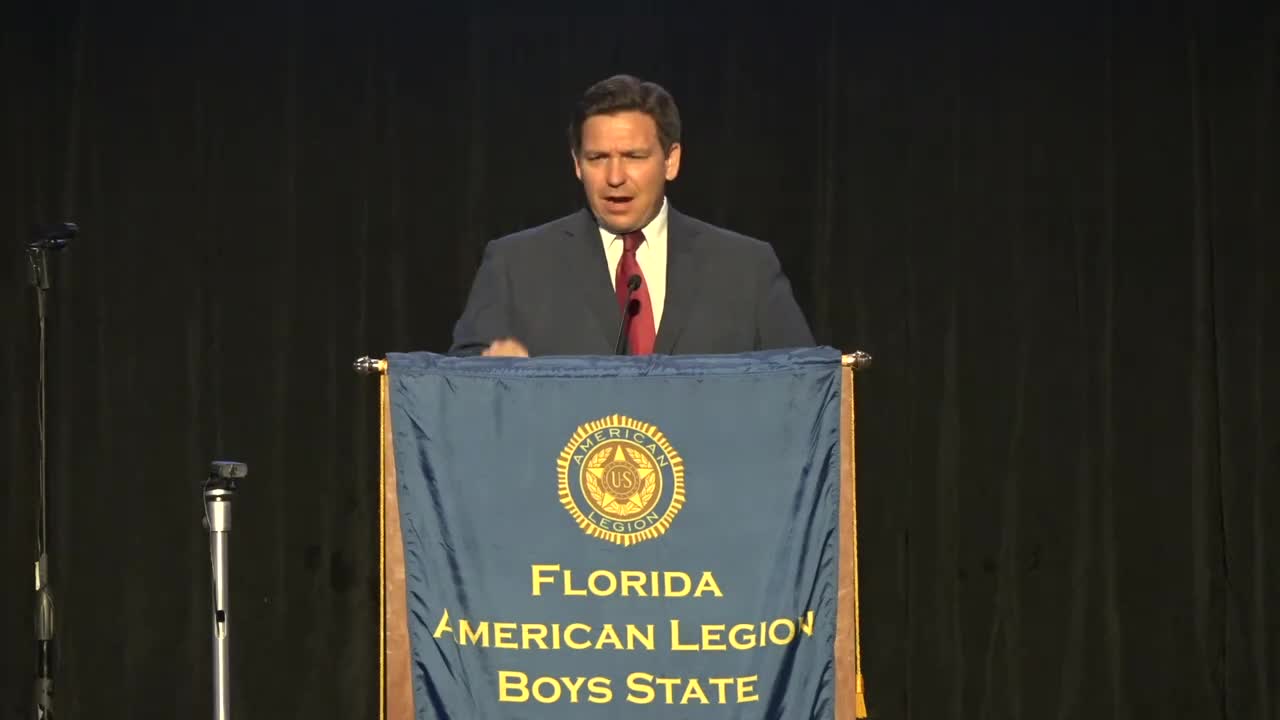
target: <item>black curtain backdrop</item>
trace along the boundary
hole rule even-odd
[[[661,81],[677,96],[686,126],[683,172],[669,194],[682,211],[773,242],[820,342],[876,356],[859,383],[859,471],[865,674],[874,718],[1280,718],[1280,302],[1280,13],[1274,4],[1069,1],[788,4],[718,15],[685,4],[633,3],[625,17],[580,7],[559,17],[486,4],[242,2],[111,3],[20,0],[0,13],[0,383],[0,717],[27,717],[34,661],[32,569],[36,476],[34,305],[20,252],[31,223],[75,219],[83,236],[56,260],[50,322],[50,470],[60,718],[207,717],[210,704],[209,562],[198,487],[212,458],[248,462],[232,530],[233,706],[241,718],[368,718],[377,716],[377,383],[350,370],[358,355],[445,348],[486,240],[581,207],[563,136],[570,104],[590,82],[623,70]]]

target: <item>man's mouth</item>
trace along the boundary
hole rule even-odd
[[[628,208],[630,203],[634,200],[634,196],[614,195],[605,196],[605,206],[613,210],[624,210]]]

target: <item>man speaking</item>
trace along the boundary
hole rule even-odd
[[[574,169],[584,188],[588,209],[489,242],[462,315],[455,325],[451,353],[494,356],[644,354],[713,354],[814,345],[814,339],[771,245],[683,215],[668,203],[664,187],[679,174],[681,155],[679,112],[672,97],[659,85],[621,74],[590,86],[577,105],[568,133]]]

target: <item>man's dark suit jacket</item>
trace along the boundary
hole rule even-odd
[[[524,343],[531,355],[613,355],[621,317],[599,230],[592,214],[587,210],[489,242],[463,312],[455,327],[452,354],[478,354],[497,338],[512,337]],[[660,354],[704,354],[814,346],[814,340],[771,245],[680,214],[668,206],[668,264],[663,315],[659,322],[654,352]]]

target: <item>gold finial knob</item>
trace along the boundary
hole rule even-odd
[[[872,357],[867,353],[860,351],[856,351],[842,356],[842,365],[851,367],[855,370],[863,370],[869,368],[872,362]]]
[[[375,359],[368,356],[364,356],[356,360],[353,365],[353,368],[358,374],[367,375],[384,374],[386,370],[386,359]]]

